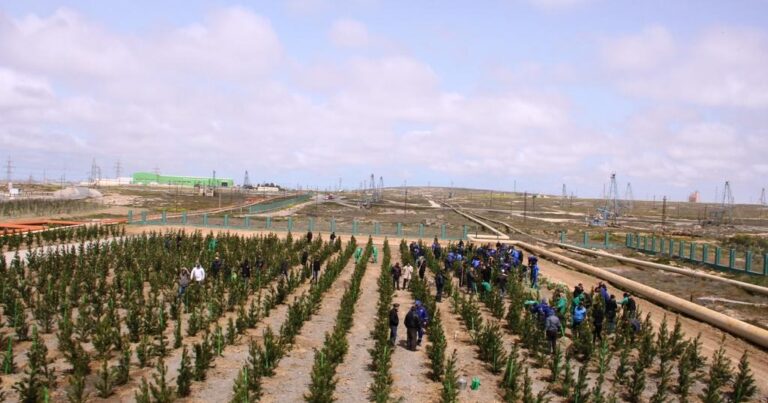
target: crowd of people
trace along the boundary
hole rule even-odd
[[[443,268],[434,273],[434,283],[436,290],[436,303],[441,301],[445,282],[450,280],[451,276],[457,279],[459,289],[466,293],[483,295],[496,290],[502,295],[506,294],[512,276],[528,287],[527,295],[541,295],[539,259],[534,255],[524,256],[523,252],[511,245],[497,243],[494,248],[491,244],[477,245],[471,244],[465,245],[462,240],[445,251],[436,238],[431,247],[433,256],[443,263]],[[601,343],[604,335],[616,332],[617,320],[625,321],[634,334],[639,332],[641,324],[637,316],[637,304],[632,295],[624,292],[620,300],[610,293],[606,284],[600,282],[587,291],[580,282],[570,294],[565,289],[557,288],[550,299],[545,298],[528,300],[523,304],[537,319],[547,337],[551,352],[555,351],[557,340],[569,330],[572,338],[579,337],[586,321],[590,321],[592,343]],[[425,278],[427,264],[422,244],[411,242],[409,249],[416,268],[407,263],[403,267],[398,261],[390,269],[395,290],[407,289],[415,270],[421,280]],[[409,332],[415,332],[416,346],[422,338],[426,319],[426,308],[417,300],[407,313],[404,323]],[[398,315],[399,305],[395,304],[390,313],[391,340],[393,345],[397,337]],[[412,347],[412,337],[408,337],[408,348]]]

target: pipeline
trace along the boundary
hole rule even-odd
[[[593,256],[611,258],[623,263],[641,267],[650,268],[671,272],[679,274],[721,282],[738,287],[751,292],[768,296],[768,287],[761,286],[745,282],[722,277],[711,274],[699,272],[691,269],[677,267],[655,263],[600,251],[596,251],[571,245],[553,242],[528,234],[504,222],[477,215],[476,216],[482,219],[502,225],[513,231],[545,244],[576,252]]]
[[[684,314],[717,327],[725,331],[750,341],[764,348],[768,348],[768,330],[763,329],[701,306],[678,297],[660,291],[653,288],[607,271],[555,253],[543,248],[520,241],[512,241],[511,243],[561,264],[607,281],[620,288]]]

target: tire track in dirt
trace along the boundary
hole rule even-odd
[[[341,298],[350,284],[355,266],[354,258],[345,267],[330,289],[322,298],[319,311],[306,322],[298,335],[290,351],[279,361],[274,376],[262,379],[262,385],[263,395],[260,401],[265,402],[294,402],[303,401],[303,396],[308,390],[311,381],[310,377],[314,361],[315,350],[323,347],[325,333],[332,331],[340,305]],[[221,394],[211,396],[214,400],[204,399],[199,401],[206,402],[214,401],[217,396],[220,400]],[[228,396],[232,393],[232,387],[230,382]],[[240,361],[238,369],[244,363]]]
[[[406,402],[416,402],[439,401],[442,385],[429,379],[430,368],[426,348],[429,342],[429,335],[425,334],[422,344],[416,351],[409,351],[406,346],[406,337],[407,331],[404,324],[404,318],[410,308],[414,303],[411,293],[407,290],[395,290],[393,303],[400,303],[400,325],[398,329],[398,340],[392,355],[392,366],[391,370],[393,381],[391,396],[396,400],[400,398]],[[399,244],[395,243],[392,249],[392,263],[402,261],[399,249]],[[430,311],[430,315],[435,314]]]
[[[338,402],[351,403],[360,402],[362,397],[368,395],[368,389],[373,380],[372,373],[369,369],[370,359],[369,349],[373,349],[375,341],[371,334],[372,324],[376,321],[378,297],[377,281],[380,275],[380,271],[375,270],[375,265],[367,269],[361,282],[361,290],[353,318],[353,324],[348,335],[349,350],[345,359],[338,367],[336,372],[338,381],[334,396]],[[389,270],[380,266],[380,270]]]

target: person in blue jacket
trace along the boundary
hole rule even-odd
[[[573,327],[572,329],[574,334],[573,337],[577,337],[580,328],[586,317],[587,310],[584,306],[583,302],[580,302],[578,306],[574,310],[572,323]]]
[[[418,334],[417,345],[421,345],[422,340],[425,332],[425,328],[428,324],[429,316],[427,309],[421,302],[420,300],[415,301],[417,313],[421,323],[421,325],[418,330]]]
[[[530,269],[530,279],[532,288],[538,288],[538,284],[539,268],[537,263],[538,259],[534,256],[530,256],[528,260]]]

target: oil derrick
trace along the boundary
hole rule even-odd
[[[253,187],[251,183],[249,178],[249,174],[247,170],[246,169],[244,176],[243,184],[243,188],[248,189],[252,189]]]
[[[624,196],[624,210],[630,213],[632,212],[634,206],[633,205],[634,201],[633,192],[631,184],[632,183],[628,181]]]
[[[610,184],[606,200],[606,205],[605,209],[607,213],[605,217],[606,221],[611,220],[615,225],[620,214],[619,198],[618,191],[618,187],[616,179],[616,173],[611,174]]]
[[[564,208],[566,203],[568,199],[568,195],[566,187],[566,184],[562,184],[562,189],[561,200],[560,202],[561,208]]]
[[[733,216],[734,200],[729,181],[726,181],[724,187],[721,201],[719,206],[711,212],[709,223],[717,225],[733,224]]]

